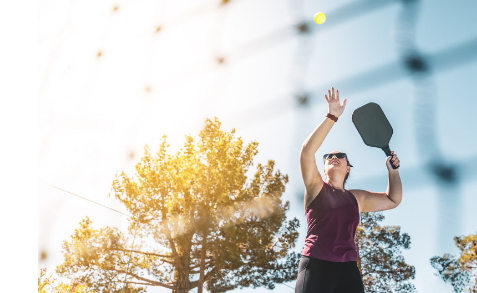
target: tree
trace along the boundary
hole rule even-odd
[[[69,285],[62,282],[55,284],[57,279],[52,277],[52,275],[45,277],[46,273],[46,269],[40,269],[40,275],[38,278],[38,292],[41,293],[87,293],[87,288],[85,284],[75,280],[71,280]],[[93,293],[95,292],[90,292]]]
[[[434,268],[439,272],[434,275],[441,277],[443,281],[451,284],[455,292],[464,292],[477,293],[477,235],[477,234],[460,237],[456,236],[454,239],[456,245],[460,251],[460,257],[458,258],[446,253],[443,257],[435,256],[431,258],[430,262],[433,268]]]
[[[289,202],[282,203],[281,198],[289,176],[273,171],[275,162],[269,159],[266,167],[259,163],[252,179],[248,182],[246,174],[257,152],[258,143],[253,141],[244,148],[242,139],[234,137],[235,129],[227,133],[219,129],[221,124],[215,116],[214,122],[208,118],[196,144],[193,137],[187,135],[184,147],[175,155],[168,155],[165,134],[155,157],[152,157],[146,144],[144,155],[136,166],[137,180],[131,179],[123,172],[113,180],[114,197],[121,201],[133,216],[129,218],[128,238],[115,228],[94,229],[89,218],[84,219],[69,242],[65,241],[63,245],[65,262],[56,268],[58,273],[65,276],[74,276],[95,289],[105,292],[119,292],[127,271],[129,288],[124,292],[146,292],[145,286],[159,286],[170,289],[174,292],[186,292],[196,287],[201,293],[205,282],[209,292],[224,292],[236,288],[264,286],[272,290],[276,284],[296,280],[300,255],[287,251],[294,247],[298,234],[299,221],[295,218],[287,222],[285,213],[289,208]],[[131,238],[141,242],[140,247],[132,247]]]
[[[399,292],[417,292],[414,285],[407,280],[415,278],[415,268],[405,263],[404,258],[401,254],[401,248],[410,249],[410,236],[406,233],[400,234],[400,226],[379,226],[378,222],[384,220],[384,216],[382,212],[361,212],[361,222],[357,228],[356,239],[355,239],[358,251],[358,267],[361,273],[366,293]]]

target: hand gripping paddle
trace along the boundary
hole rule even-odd
[[[393,130],[390,124],[380,106],[377,103],[371,102],[356,109],[352,114],[352,120],[363,140],[366,145],[380,148],[385,152],[386,156],[391,156],[391,152],[389,146],[389,142],[393,134]],[[394,166],[391,162],[392,169],[396,169],[400,166]]]

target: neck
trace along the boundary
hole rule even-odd
[[[344,190],[343,182],[341,179],[341,183],[339,180],[332,178],[328,178],[327,183],[331,185],[334,189],[337,189]]]

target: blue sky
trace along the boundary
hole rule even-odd
[[[331,85],[340,90],[340,101],[347,99],[347,108],[329,133],[317,154],[318,168],[322,172],[322,154],[334,150],[345,151],[354,167],[346,187],[384,192],[388,186],[384,152],[363,143],[351,120],[353,110],[371,101],[380,104],[395,131],[389,145],[400,158],[404,200],[398,208],[386,211],[383,225],[396,225],[411,236],[411,249],[402,251],[407,263],[416,266],[416,279],[412,281],[420,292],[452,292],[452,286],[441,281],[430,264],[430,257],[447,253],[458,254],[452,237],[477,233],[476,196],[477,176],[472,163],[477,160],[474,110],[477,104],[474,88],[477,72],[477,53],[465,55],[465,45],[455,56],[445,51],[462,44],[475,44],[477,1],[420,1],[415,32],[415,45],[437,68],[429,77],[434,82],[427,100],[415,95],[415,85],[402,66],[395,40],[396,25],[402,6],[399,1],[384,1],[383,6],[361,14],[358,7],[378,1],[303,1],[239,0],[219,9],[211,1],[175,1],[65,2],[51,0],[39,4],[38,179],[119,210],[126,211],[118,202],[108,196],[114,174],[123,170],[132,177],[145,144],[157,151],[160,136],[166,133],[173,153],[183,144],[185,134],[197,135],[206,118],[217,116],[226,130],[235,129],[245,142],[259,141],[259,152],[254,163],[275,159],[277,169],[290,176],[283,199],[291,202],[288,218],[299,218],[301,225],[295,251],[301,251],[306,233],[306,220],[303,208],[304,188],[299,169],[299,150],[306,137],[321,123],[328,110],[324,95]],[[38,251],[47,250],[49,258],[37,264],[51,271],[62,262],[61,243],[71,235],[81,219],[88,214],[97,228],[109,225],[125,230],[127,222],[121,215],[38,182]],[[457,185],[447,185],[427,171],[425,164],[429,158],[428,149],[438,149],[445,163],[456,168],[459,175]],[[304,36],[295,33],[292,26],[298,15],[309,23],[317,11],[325,12],[327,19],[321,26],[313,23],[314,33]],[[419,132],[423,126],[435,130],[436,144],[425,146],[430,141]],[[292,95],[298,92],[309,92],[309,105],[299,105]],[[221,67],[213,62],[217,52],[224,52],[225,62]],[[286,286],[278,285],[276,291],[291,292]],[[376,74],[362,75],[378,68],[385,68]],[[153,33],[158,24],[164,27],[158,35]],[[152,288],[147,292],[169,292],[158,288]],[[382,84],[388,74],[397,77]],[[115,4],[119,7],[117,14],[110,13]],[[282,32],[275,38],[266,38],[277,31]],[[264,288],[256,288],[253,292],[270,292]],[[244,46],[259,41],[265,45]],[[426,101],[430,107],[416,107]],[[99,50],[103,58],[94,58]]]

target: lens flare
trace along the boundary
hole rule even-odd
[[[279,211],[281,202],[279,198],[269,195],[255,197],[254,198],[243,202],[235,202],[229,205],[217,207],[217,210],[212,221],[218,226],[227,227],[238,225],[248,220],[252,217],[261,220],[266,218]],[[169,216],[166,222],[159,222],[156,237],[160,234],[166,232],[163,225],[167,223],[168,229],[171,233],[172,238],[180,237],[182,235],[191,231],[195,231],[197,227],[190,226],[193,221],[187,215],[181,214],[179,215],[169,215]]]

